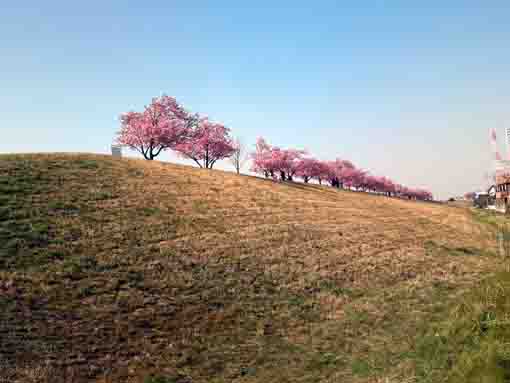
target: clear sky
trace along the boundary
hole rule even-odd
[[[378,175],[386,175],[410,186],[429,187],[440,199],[479,187],[490,163],[488,129],[495,126],[502,141],[504,128],[510,126],[510,1],[429,1],[218,1],[48,1],[1,2],[0,10],[0,152],[73,151],[107,153],[118,126],[117,115],[131,109],[139,110],[155,96],[165,93],[176,97],[185,107],[226,124],[251,147],[259,134],[276,146],[304,148],[324,159],[346,158]],[[162,160],[174,159],[167,154]]]

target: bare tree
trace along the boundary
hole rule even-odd
[[[230,161],[234,166],[236,170],[237,174],[240,174],[240,170],[246,161],[247,159],[246,149],[244,145],[240,139],[239,138],[235,138],[233,146],[234,146],[234,151],[231,157],[230,156]]]

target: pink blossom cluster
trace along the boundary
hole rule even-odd
[[[230,157],[235,152],[235,144],[230,136],[229,129],[221,124],[212,122],[205,118],[201,118],[196,127],[190,134],[190,139],[176,145],[173,149],[178,152],[183,156],[194,160],[200,167],[207,168],[211,168],[218,160]]]
[[[189,138],[190,128],[193,117],[182,108],[173,97],[165,96],[157,98],[153,98],[152,103],[144,107],[144,112],[137,112],[131,111],[120,115],[121,127],[117,137],[117,142],[122,145],[125,145],[141,153],[146,159],[151,160],[160,154],[163,150],[169,149]]]
[[[283,181],[291,181],[297,176],[307,183],[311,180],[317,180],[320,185],[324,181],[334,187],[374,193],[416,200],[433,200],[433,195],[429,191],[420,189],[410,188],[399,184],[386,177],[371,175],[368,171],[358,168],[350,161],[338,158],[333,161],[322,161],[309,156],[305,150],[283,149],[269,145],[263,138],[258,138],[255,151],[252,155],[252,171],[263,175],[267,178],[279,179]]]
[[[128,112],[120,115],[121,128],[117,136],[117,143],[124,145],[139,152],[148,160],[152,160],[165,150],[174,150],[184,157],[192,159],[201,167],[212,168],[216,161],[230,157],[235,149],[229,129],[221,124],[212,122],[205,118],[187,111],[172,97],[164,95],[153,99],[151,103],[145,107],[143,112]]]

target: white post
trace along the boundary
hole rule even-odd
[[[119,145],[111,145],[111,150],[113,158],[114,157],[121,158],[122,156],[122,147]]]

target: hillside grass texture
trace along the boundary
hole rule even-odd
[[[509,311],[507,262],[496,239],[506,218],[480,211],[337,190],[325,186],[284,183],[173,164],[81,154],[0,155],[0,382],[142,382],[146,383],[223,382],[376,382],[507,381],[510,363],[505,359],[507,335],[505,317]],[[480,380],[475,371],[484,371],[491,380]]]

